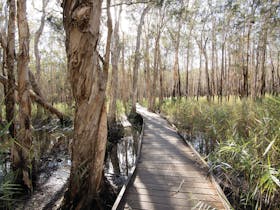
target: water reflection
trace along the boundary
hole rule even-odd
[[[191,143],[195,150],[199,152],[202,155],[206,156],[210,153],[214,151],[215,145],[216,143],[208,138],[206,138],[202,132],[197,132],[194,136],[189,134],[189,133],[183,131],[181,132],[184,138],[185,139]]]
[[[116,188],[120,189],[127,179],[132,170],[136,163],[136,162],[138,143],[139,132],[138,132],[133,129],[129,131],[131,132],[125,132],[126,136],[122,138],[116,143],[111,143],[111,144],[108,151],[107,152],[107,157],[105,161],[105,175],[108,179]]]
[[[35,190],[31,198],[18,205],[17,209],[42,209],[50,203],[55,203],[56,193],[66,189],[67,181],[70,175],[71,161],[71,144],[73,136],[73,126],[61,127],[58,120],[52,120],[47,125],[34,127],[33,130],[33,137],[34,153],[37,167],[37,177]],[[106,155],[105,166],[105,175],[112,185],[119,189],[122,187],[135,165],[138,145],[138,141],[139,133],[133,127],[126,127],[124,131],[124,137],[112,143],[111,143]],[[10,169],[10,153],[6,153],[4,158],[2,153],[0,165],[0,183],[2,182],[5,175]],[[7,159],[7,161],[2,161]]]

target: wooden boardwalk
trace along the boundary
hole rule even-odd
[[[207,168],[193,151],[179,136],[175,130],[169,125],[167,121],[162,118],[158,115],[150,112],[143,108],[138,106],[137,111],[143,116],[145,124],[144,133],[141,152],[141,156],[131,183],[127,187],[123,200],[117,209],[140,209],[151,210],[156,209],[160,210],[185,209],[229,209],[229,208],[216,189],[215,185],[207,175]]]

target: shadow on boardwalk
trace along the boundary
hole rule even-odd
[[[158,115],[147,111],[145,108],[138,106],[137,111],[143,116],[145,124],[143,141],[142,145],[141,156],[135,175],[125,194],[125,198],[122,203],[121,208],[128,209],[161,209],[159,210],[168,209],[226,209],[215,187],[207,176],[207,169],[201,164],[200,160],[179,136],[175,130],[169,125],[167,121],[162,118]]]

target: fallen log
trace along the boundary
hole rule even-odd
[[[38,94],[38,90],[39,89],[35,90],[34,89],[34,93],[32,90],[29,90],[29,92],[31,100],[42,106],[43,108],[53,114],[55,114],[60,120],[62,124],[64,121],[69,119],[69,117],[68,117],[62,113],[57,109],[50,104],[43,98],[41,92],[39,92],[40,96],[35,93],[37,92]],[[2,84],[6,84],[8,81],[8,79],[1,75],[0,76],[0,81]],[[15,85],[17,91],[17,85]]]

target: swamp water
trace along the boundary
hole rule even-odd
[[[67,187],[67,182],[70,175],[71,161],[71,145],[73,133],[73,126],[61,127],[58,120],[52,120],[46,125],[39,127],[34,127],[33,136],[35,156],[37,164],[37,177],[35,189],[31,197],[29,198],[25,197],[20,203],[19,201],[16,209],[57,209],[61,203],[65,191]],[[118,191],[126,181],[136,163],[136,155],[138,146],[139,132],[131,126],[126,126],[124,129],[124,136],[113,142],[108,142],[104,168],[105,176],[114,188]],[[10,165],[9,160],[5,160],[5,164],[0,164],[0,185],[4,176],[10,169]],[[6,157],[10,157],[8,153]]]

